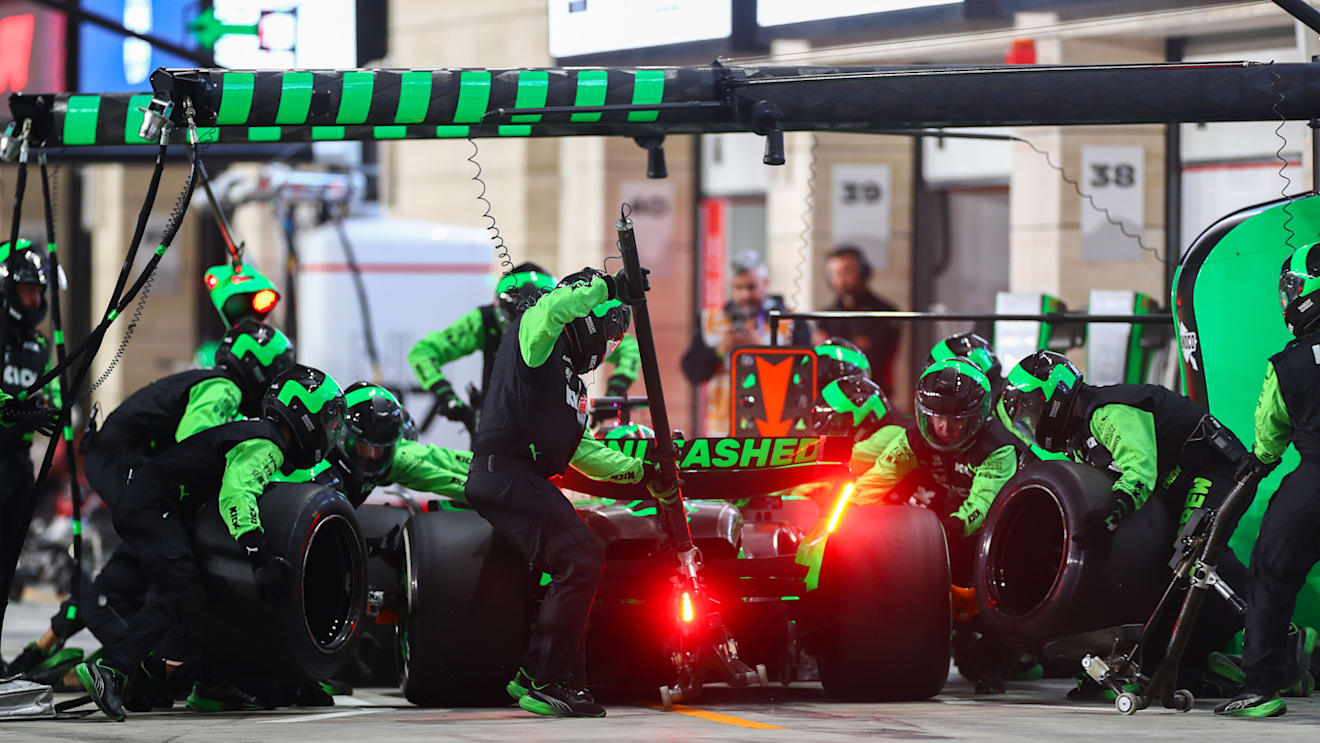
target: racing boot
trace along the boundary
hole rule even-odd
[[[1254,694],[1250,692],[1245,692],[1215,707],[1215,715],[1233,717],[1260,718],[1282,716],[1287,712],[1287,704],[1276,694],[1266,695]]]
[[[139,712],[147,712],[157,709],[171,709],[174,704],[174,698],[169,686],[164,659],[152,655],[142,662],[137,672],[129,675],[124,688],[123,701],[124,706],[128,711]]]
[[[515,676],[506,686],[506,691],[510,697],[515,700],[519,700],[527,694],[533,683],[531,676],[520,666]]]
[[[1196,695],[1201,698],[1231,698],[1245,691],[1245,671],[1241,666],[1240,659],[1215,650],[1207,658],[1200,692]]]
[[[1043,679],[1045,675],[1044,667],[1039,663],[1034,655],[1028,654],[1021,654],[1013,668],[1011,673],[1010,680],[1017,681],[1031,681]]]
[[[222,681],[213,685],[198,681],[194,685],[191,693],[185,701],[186,706],[191,710],[199,712],[248,711],[270,708],[256,697],[244,691],[229,681]]]
[[[77,665],[75,671],[83,688],[104,714],[114,721],[122,722],[126,719],[122,697],[126,680],[125,675],[120,671],[98,660],[91,663],[84,662]]]
[[[327,689],[328,683],[313,680],[309,680],[300,686],[294,694],[293,705],[300,707],[323,707],[334,706],[333,694]]]
[[[525,695],[518,699],[518,704],[522,709],[540,715],[562,717],[604,717],[607,711],[595,701],[593,696],[584,689],[576,689],[561,683],[540,684],[533,682]]]
[[[1317,636],[1316,630],[1310,627],[1299,628],[1295,625],[1291,625],[1288,639],[1295,651],[1296,682],[1285,689],[1280,690],[1280,694],[1285,697],[1307,697],[1315,690],[1315,679],[1309,669],[1310,661],[1314,653]]]

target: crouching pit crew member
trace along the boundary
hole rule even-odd
[[[541,715],[601,717],[606,711],[573,679],[572,669],[603,569],[602,547],[561,492],[547,479],[571,466],[594,479],[645,484],[661,500],[675,497],[677,486],[658,486],[654,467],[610,449],[587,432],[588,404],[586,385],[578,376],[592,371],[613,351],[629,327],[630,311],[617,297],[627,282],[589,268],[568,276],[513,321],[499,348],[483,407],[466,493],[468,502],[531,561],[553,578],[537,618],[522,666],[507,688],[523,709]]]
[[[1090,512],[1072,539],[1082,550],[1108,550],[1113,532],[1122,520],[1149,503],[1167,509],[1175,525],[1185,523],[1196,508],[1219,508],[1234,484],[1236,472],[1249,454],[1237,438],[1198,404],[1159,385],[1086,385],[1080,370],[1061,354],[1041,350],[1022,360],[1008,375],[1003,398],[1004,409],[1014,425],[1047,450],[1067,454],[1075,461],[1117,473],[1110,510]],[[1228,603],[1214,596],[1206,602],[1179,666],[1177,686],[1202,692],[1206,660],[1241,628],[1241,619]],[[1243,594],[1248,583],[1245,566],[1227,548],[1216,557],[1219,576]],[[1090,684],[1085,683],[1075,692],[1084,695]]]
[[[1025,459],[1034,459],[1027,446],[992,414],[993,396],[992,384],[976,366],[957,356],[932,364],[920,375],[915,396],[916,426],[896,433],[880,454],[873,467],[856,480],[855,498],[858,503],[894,502],[911,491],[897,487],[909,475],[922,469],[939,487],[929,507],[941,517],[949,547],[952,584],[965,588],[972,586],[971,575],[977,534],[993,501]],[[1020,655],[989,636],[975,619],[955,625],[954,655],[960,671],[982,694],[1003,692],[1003,675],[1015,669]]]
[[[310,467],[325,457],[343,437],[344,404],[341,389],[331,377],[310,367],[295,365],[271,385],[262,404],[262,419],[228,423],[197,433],[158,455],[136,473],[113,510],[115,528],[138,555],[151,580],[155,595],[129,623],[129,628],[96,662],[77,665],[78,679],[100,709],[113,720],[124,720],[123,694],[126,677],[144,660],[162,634],[178,622],[186,622],[206,605],[206,593],[194,555],[189,523],[198,509],[213,500],[238,547],[249,560],[260,599],[273,604],[285,596],[294,570],[286,559],[272,552],[263,532],[257,500],[277,471]],[[260,703],[207,667],[204,659],[192,695],[207,704],[189,702],[191,707],[212,710],[256,708]]]

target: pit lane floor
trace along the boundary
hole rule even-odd
[[[1108,738],[1134,740],[1313,740],[1320,739],[1320,697],[1290,700],[1287,716],[1268,720],[1215,719],[1210,701],[1198,701],[1195,711],[1184,714],[1153,708],[1128,718],[1115,713],[1111,704],[1075,704],[1064,699],[1069,681],[1049,680],[1011,684],[1008,694],[992,697],[978,696],[955,671],[943,693],[932,701],[900,704],[843,704],[831,702],[816,683],[740,691],[712,685],[696,703],[664,712],[650,697],[608,704],[608,717],[598,720],[564,720],[533,717],[514,707],[491,709],[424,709],[411,706],[393,689],[357,689],[352,697],[336,697],[336,707],[203,715],[185,710],[134,715],[122,724],[107,721],[98,711],[83,719],[0,722],[0,740],[67,741],[296,741],[362,743],[381,741],[564,741],[570,743],[601,741],[789,741],[796,743],[860,740],[910,740],[1045,741]],[[1,648],[8,659],[44,630],[55,607],[52,597],[34,597],[9,607]],[[57,702],[77,695],[59,694]]]

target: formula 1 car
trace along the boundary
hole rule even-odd
[[[645,488],[593,482],[570,471],[560,485],[599,497],[577,507],[580,516],[605,545],[606,567],[583,645],[584,681],[595,686],[660,688],[665,704],[693,698],[707,678],[722,678],[735,686],[819,679],[830,696],[845,700],[920,699],[939,693],[946,679],[950,646],[950,584],[944,534],[931,511],[907,506],[849,506],[848,441],[829,438],[721,438],[679,442],[679,468],[685,482],[687,522],[703,559],[704,607],[672,579],[673,559],[653,500],[647,500]],[[473,511],[435,501],[427,511],[408,520],[403,531],[404,560],[401,632],[405,696],[424,706],[507,704],[504,686],[518,668],[534,611],[549,581]],[[730,651],[686,669],[690,684],[668,685],[712,632],[720,635]],[[778,494],[803,483],[823,483],[824,498]],[[647,439],[610,442],[626,453],[647,456]],[[749,677],[730,678],[728,659],[756,663]]]

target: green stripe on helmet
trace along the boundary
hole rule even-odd
[[[526,271],[505,275],[499,280],[496,286],[496,294],[501,294],[514,288],[530,284],[537,288],[543,289],[547,291],[552,290],[556,284],[554,277],[545,273],[534,271]]]
[[[816,355],[834,359],[838,361],[856,366],[869,373],[871,370],[869,360],[863,353],[847,347],[827,344],[822,344],[815,348]]]
[[[866,418],[868,414],[874,414],[878,420],[882,420],[887,412],[882,399],[877,395],[872,395],[860,406],[856,405],[842,390],[839,384],[840,380],[834,380],[822,390],[822,399],[836,412],[852,414],[854,427],[859,426]]]
[[[1309,254],[1316,245],[1315,243],[1298,248],[1292,255],[1289,262],[1289,271],[1300,279],[1300,286],[1298,297],[1305,296],[1320,289],[1320,276],[1312,275],[1307,267]]]
[[[370,385],[349,391],[345,396],[345,403],[347,407],[351,407],[362,402],[378,397],[382,397],[398,404],[397,398],[388,390],[380,386]]]
[[[237,338],[232,345],[231,350],[235,357],[240,359],[249,354],[254,355],[263,366],[268,366],[280,355],[288,351],[291,345],[289,338],[277,329],[273,329],[274,333],[269,341],[263,346],[251,333],[244,333]]]
[[[958,357],[948,345],[947,340],[941,340],[930,350],[930,357],[936,362]]]
[[[318,413],[329,402],[336,398],[340,393],[339,387],[332,378],[327,375],[319,386],[314,390],[309,390],[297,380],[291,379],[285,381],[276,398],[284,405],[288,405],[294,400],[300,400],[310,413]]]
[[[988,395],[991,391],[991,385],[985,374],[972,363],[961,357],[955,357],[935,362],[920,375],[921,380],[931,374],[951,368],[962,374],[970,377],[980,385]]]
[[[1036,390],[1042,390],[1045,400],[1049,401],[1061,382],[1069,389],[1077,383],[1077,375],[1065,364],[1056,364],[1047,379],[1043,380],[1028,372],[1020,365],[1015,367],[1010,373],[1007,382],[1025,393]]]

